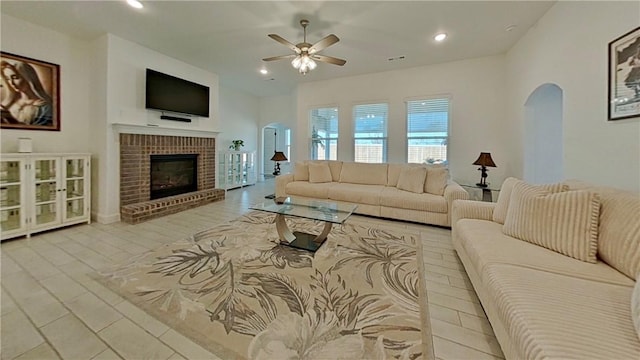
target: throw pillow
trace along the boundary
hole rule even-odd
[[[309,183],[324,183],[332,181],[332,177],[331,172],[329,166],[326,162],[314,163],[316,162],[312,162],[308,164],[309,174]]]
[[[508,177],[503,183],[500,189],[497,202],[493,212],[493,221],[504,225],[509,205],[511,194],[514,186],[518,183],[524,182],[523,181],[513,177]],[[547,190],[552,193],[554,193],[568,190],[568,186],[562,183],[555,183],[553,184],[537,185],[541,188]]]
[[[582,190],[553,193],[539,187],[520,182],[514,186],[511,196],[508,210],[503,229],[505,234],[546,248],[579,260],[592,263],[596,262],[599,211],[600,207],[599,195],[594,192]]]
[[[423,193],[423,189],[427,172],[426,168],[422,167],[407,167],[403,167],[400,173],[396,187],[401,190],[409,191],[415,193]]]
[[[632,294],[631,307],[632,318],[639,340],[640,338],[640,275],[639,273],[636,279],[636,283]]]
[[[444,191],[447,184],[449,173],[447,168],[443,166],[439,165],[430,165],[426,167],[427,171],[426,180],[424,184],[424,192],[440,196],[444,195]]]
[[[308,181],[309,179],[309,170],[308,166],[305,162],[299,161],[294,164],[294,181]]]

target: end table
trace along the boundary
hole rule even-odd
[[[495,188],[490,185],[484,187],[473,184],[459,183],[462,187],[469,188],[478,189],[482,190],[482,201],[488,202],[492,202],[493,201],[492,196],[492,192],[494,191],[499,192],[500,190],[499,188]]]

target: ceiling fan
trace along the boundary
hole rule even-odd
[[[304,31],[304,38],[302,42],[295,45],[276,34],[267,35],[274,40],[286,46],[295,52],[295,54],[277,56],[261,59],[264,61],[270,61],[286,59],[293,59],[291,63],[303,75],[309,71],[315,69],[317,65],[314,61],[319,61],[341,66],[345,64],[347,60],[317,54],[322,50],[338,42],[339,38],[332,33],[314,44],[307,43],[306,36],[306,28],[309,24],[308,20],[304,19],[299,21]]]

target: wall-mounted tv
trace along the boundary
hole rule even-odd
[[[150,69],[146,69],[146,95],[145,108],[150,109],[193,115],[205,117],[209,117],[209,101],[210,91],[209,87],[182,79]]]

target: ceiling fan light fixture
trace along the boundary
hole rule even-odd
[[[290,64],[302,74],[305,74],[309,71],[314,70],[317,66],[316,61],[324,62],[335,65],[342,66],[346,63],[346,60],[318,54],[317,53],[339,41],[337,35],[331,34],[318,41],[313,44],[307,43],[306,34],[306,27],[310,24],[308,20],[302,19],[299,24],[303,27],[304,33],[303,42],[296,44],[290,42],[276,34],[268,34],[268,37],[286,46],[296,54],[276,56],[262,59],[264,61],[270,61],[293,58]]]
[[[309,71],[314,69],[317,67],[317,63],[306,54],[301,54],[294,58],[291,63],[294,68],[298,69],[301,74],[305,74]]]
[[[444,41],[447,37],[447,34],[445,33],[438,33],[438,34],[434,36],[434,39],[439,42],[440,42]]]
[[[294,68],[298,69],[300,68],[302,63],[301,58],[303,56],[299,55],[293,59],[291,63]]]

